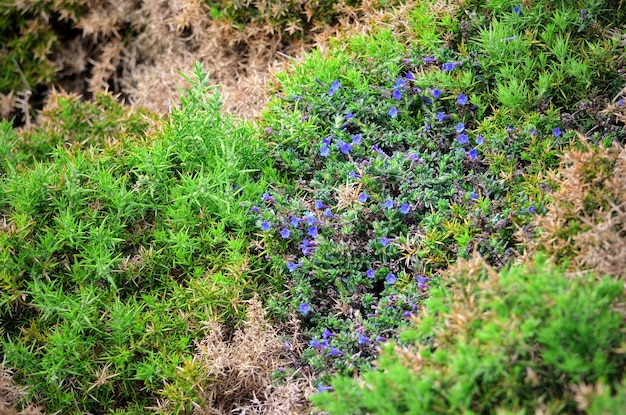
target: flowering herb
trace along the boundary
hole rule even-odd
[[[304,239],[301,244],[301,250],[304,256],[310,256],[314,251],[314,245],[316,245],[307,239]]]
[[[328,217],[333,219],[337,217],[332,213],[332,212],[330,208],[327,208],[324,212],[324,216]]]
[[[375,271],[372,269],[368,269],[366,272],[366,274],[367,278],[371,279],[375,278]]]
[[[402,99],[402,95],[399,89],[395,88],[392,92],[392,95],[391,95],[394,100],[398,100],[398,101]]]
[[[269,231],[271,228],[271,226],[269,222],[267,221],[262,221],[261,224],[261,229],[264,231]]]
[[[295,263],[291,261],[288,261],[287,264],[288,269],[290,272],[294,272],[297,269],[303,266],[303,264],[301,263]]]
[[[271,204],[275,203],[275,198],[272,196],[266,191],[267,192],[264,192],[262,196],[262,200],[270,203]]]
[[[528,209],[528,211],[530,214],[534,214],[536,211],[536,207],[534,205],[530,205]]]
[[[460,94],[457,98],[457,104],[464,106],[469,102],[469,98],[464,94]]]
[[[433,57],[424,57],[423,60],[424,63],[427,64],[437,63],[437,58]]]
[[[330,149],[328,145],[324,143],[320,149],[320,155],[323,157],[328,157],[330,153]]]
[[[307,235],[313,238],[317,237],[318,235],[318,230],[316,226],[310,226],[307,230]]]
[[[407,203],[403,203],[405,204],[402,204],[399,210],[401,214],[405,215],[409,213],[410,211],[410,205]]]
[[[390,117],[395,119],[397,117],[398,113],[398,111],[396,107],[395,106],[391,106],[388,112],[388,114]]]
[[[333,134],[330,135],[322,139],[322,143],[328,146],[330,146],[331,142],[335,135]]]
[[[455,68],[461,64],[458,62],[447,62],[442,65],[442,71],[444,72],[448,72],[453,71]]]
[[[294,216],[291,216],[290,219],[290,223],[292,227],[297,228],[298,228],[299,224],[301,221],[302,220]]]
[[[407,153],[405,157],[409,160],[413,162],[418,162],[420,159],[419,155],[415,153],[409,152],[411,153]]]
[[[519,15],[521,14],[521,10],[519,6],[515,6],[513,10],[515,14]]]
[[[370,196],[365,193],[366,192],[361,192],[359,195],[359,201],[362,203],[366,203]]]
[[[346,119],[346,120],[354,118],[356,116],[351,112],[350,112],[345,115],[344,114],[344,119]]]
[[[433,88],[432,93],[433,98],[438,99],[439,99],[441,95],[441,91],[438,89],[434,89]]]
[[[384,203],[383,206],[385,209],[389,210],[393,209],[394,205],[394,201],[388,198],[387,198]]]
[[[414,75],[413,75],[411,71],[408,71],[406,75],[405,76],[406,79],[409,80],[414,80],[416,79]]]
[[[468,144],[469,140],[469,136],[467,134],[463,133],[458,135],[457,138],[458,143],[462,145]]]
[[[318,209],[324,209],[328,207],[320,200],[316,200],[315,203],[315,208]]]
[[[307,303],[301,303],[299,307],[299,312],[306,316],[311,310],[310,305]]]
[[[472,161],[476,159],[478,155],[478,152],[476,148],[472,148],[474,149],[469,150],[467,154],[470,159]]]
[[[437,117],[437,121],[440,122],[444,121],[445,119],[450,117],[450,116],[442,112],[437,112],[436,117]]]
[[[340,139],[338,139],[338,143],[337,144],[339,149],[343,154],[348,155],[351,150],[352,146],[349,144]]]
[[[357,179],[361,178],[361,176],[353,170],[351,170],[348,175],[348,177],[353,179]]]
[[[392,240],[386,237],[382,237],[380,240],[381,245],[384,247],[388,246],[391,241]]]
[[[289,229],[287,228],[283,228],[280,232],[281,237],[284,239],[288,239],[291,235],[291,233]]]
[[[406,80],[403,78],[398,78],[396,81],[395,85],[395,89],[399,89],[403,88],[406,84]]]
[[[560,137],[562,134],[561,128],[557,127],[552,130],[553,137]]]
[[[344,354],[336,348],[332,346],[330,348],[329,355],[332,356],[341,356]]]
[[[393,285],[397,280],[396,275],[392,273],[388,273],[385,280],[388,284]]]
[[[331,85],[331,86],[328,91],[328,95],[332,97],[340,88],[341,86],[340,82],[338,80],[334,80]]]
[[[465,129],[465,125],[461,122],[459,122],[455,127],[455,131],[458,133],[462,133]]]
[[[431,280],[431,278],[427,278],[422,276],[423,275],[418,274],[416,277],[416,279],[418,283],[418,287],[421,288],[429,281]]]
[[[476,138],[476,144],[483,144],[485,141],[483,136],[482,135],[478,135]]]
[[[260,211],[259,207],[255,205],[256,206],[252,206],[251,211],[255,212],[256,213],[260,213]]]
[[[362,144],[362,138],[360,134],[356,134],[352,136],[352,145],[358,145]]]

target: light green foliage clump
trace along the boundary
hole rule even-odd
[[[618,408],[618,401],[611,397],[610,391],[622,382],[626,361],[622,348],[626,341],[623,311],[618,307],[625,299],[622,283],[606,278],[598,281],[590,276],[567,278],[560,269],[545,263],[540,259],[526,266],[516,266],[497,274],[476,263],[462,267],[447,276],[447,289],[433,289],[421,313],[400,337],[404,346],[391,343],[386,345],[375,370],[368,370],[361,374],[361,379],[337,378],[333,381],[334,392],[314,396],[312,400],[322,409],[331,414],[357,414],[374,413],[397,414],[489,414],[493,413],[526,414],[539,410],[552,414],[585,413],[603,413]]]
[[[120,120],[122,107],[102,96],[98,106],[61,98],[54,112],[58,119],[31,133],[16,133],[7,122],[2,125],[0,167],[0,209],[2,216],[0,235],[0,340],[4,363],[15,371],[14,381],[28,386],[31,400],[45,405],[46,412],[101,413],[114,410],[141,413],[160,399],[174,411],[189,410],[202,381],[207,381],[202,368],[193,361],[194,343],[205,335],[204,322],[214,320],[233,325],[243,314],[243,301],[256,287],[248,271],[254,260],[247,257],[247,217],[239,199],[257,196],[260,187],[252,178],[257,160],[257,142],[250,128],[220,113],[220,98],[198,67],[181,105],[158,131],[145,132],[147,124],[138,113]]]

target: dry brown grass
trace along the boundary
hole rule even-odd
[[[201,395],[204,402],[203,408],[197,408],[195,413],[199,415],[212,415],[238,413],[243,414],[305,414],[310,406],[305,397],[313,390],[309,379],[300,373],[295,373],[279,384],[272,383],[272,373],[282,368],[294,367],[294,356],[300,352],[301,345],[298,339],[299,335],[295,323],[292,329],[293,337],[289,343],[289,348],[280,338],[276,329],[265,320],[266,314],[257,298],[248,301],[248,318],[230,340],[226,337],[221,326],[216,323],[209,324],[210,334],[199,343],[196,359],[202,363],[206,370],[208,378]]]
[[[26,390],[15,385],[12,378],[12,373],[1,364],[0,367],[0,415],[39,415],[44,413],[34,406],[29,406],[21,411],[19,411],[14,407],[19,403],[23,403],[27,396]]]

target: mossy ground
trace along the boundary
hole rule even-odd
[[[3,23],[24,15],[12,36],[19,40],[26,24],[58,13],[98,41],[89,78],[89,101],[68,93],[52,94],[44,110],[32,114],[22,99],[24,119],[0,123],[0,341],[3,358],[0,405],[37,405],[45,413],[304,413],[324,410],[333,413],[611,413],[623,400],[625,221],[624,162],[625,6],[619,1],[518,2],[502,1],[353,3],[315,3],[255,2],[170,2],[162,8],[128,2],[122,8],[78,2],[6,10]],[[289,43],[295,50],[313,40],[326,43],[331,25],[353,23],[352,31],[294,62],[263,87],[263,113],[247,111],[254,123],[226,113],[214,78],[201,63],[217,43],[207,43],[209,35],[247,51],[237,69]],[[155,96],[160,110],[173,105],[165,117],[143,108],[132,108],[100,90],[106,85],[133,85],[144,74],[146,88],[162,77],[187,83],[175,105],[169,95]],[[222,47],[207,68],[218,69],[216,78],[245,91],[246,83],[223,70],[232,59]],[[20,86],[1,91],[13,116]],[[184,74],[171,75],[172,65],[187,65]],[[33,74],[44,85],[51,78]],[[93,25],[107,16],[108,26]]]

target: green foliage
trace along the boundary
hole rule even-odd
[[[243,301],[256,291],[257,282],[249,272],[256,260],[248,255],[247,210],[240,205],[242,200],[259,196],[264,182],[253,175],[260,163],[259,142],[252,129],[220,113],[220,97],[207,81],[207,76],[198,65],[180,105],[160,131],[147,132],[147,120],[139,113],[131,113],[104,95],[95,103],[80,104],[73,98],[60,97],[44,126],[29,133],[15,133],[5,121],[1,127],[0,147],[7,150],[0,157],[0,206],[3,213],[0,246],[2,260],[0,306],[0,337],[6,365],[15,370],[14,381],[29,386],[31,400],[45,404],[47,411],[69,413],[107,413],[112,410],[143,413],[145,407],[156,405],[156,398],[166,399],[174,412],[189,411],[205,378],[201,367],[192,361],[194,343],[206,335],[202,322],[215,320],[233,325],[242,317]]]
[[[556,414],[577,412],[576,387],[603,382],[609,389],[622,382],[626,357],[616,350],[626,342],[623,314],[615,307],[625,299],[621,283],[607,278],[597,281],[591,276],[568,279],[562,271],[539,260],[528,267],[516,266],[497,275],[469,267],[448,275],[446,289],[433,289],[422,313],[400,337],[409,343],[405,348],[391,343],[386,345],[375,369],[363,371],[360,381],[347,378],[336,378],[332,383],[335,391],[311,397],[319,408],[331,414],[402,413],[444,414],[531,413],[542,408]],[[604,408],[618,408],[617,402],[606,393],[593,404],[594,409],[584,413],[597,413]]]

